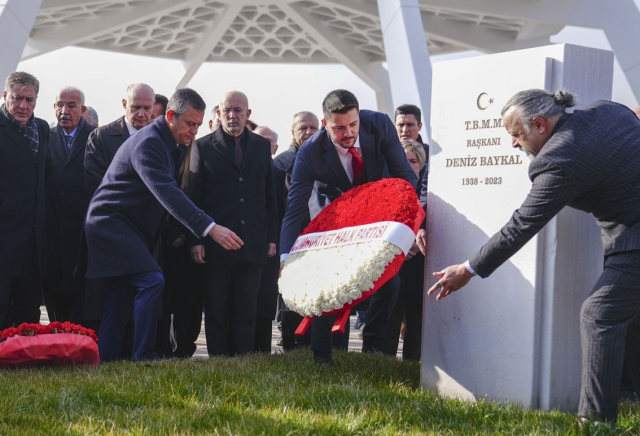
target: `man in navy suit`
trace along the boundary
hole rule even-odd
[[[299,151],[294,165],[286,210],[281,230],[281,260],[285,261],[299,233],[316,182],[318,195],[325,195],[331,200],[358,185],[391,176],[401,178],[416,186],[416,177],[407,161],[395,128],[388,116],[381,113],[359,109],[359,103],[351,92],[344,90],[336,90],[329,93],[323,101],[323,128],[311,137]],[[367,314],[367,323],[364,328],[363,351],[381,351],[387,322],[395,303],[398,285],[397,276],[390,280],[372,296]],[[321,317],[313,321],[315,325],[312,329],[312,347],[315,362],[329,367],[333,366],[331,355],[332,345],[330,329],[334,317]],[[353,160],[364,164],[363,171],[354,171]],[[321,329],[318,324],[325,325]]]
[[[47,200],[48,245],[49,271],[43,287],[48,316],[51,321],[69,321],[84,324],[83,314],[84,310],[84,277],[74,277],[74,271],[78,258],[82,228],[90,199],[85,187],[85,179],[83,163],[88,136],[95,128],[83,119],[85,96],[81,90],[73,87],[65,87],[59,91],[54,104],[54,108],[58,124],[51,131],[49,143],[53,169]]]
[[[512,145],[533,157],[529,170],[532,187],[526,199],[507,224],[497,233],[466,263],[448,267],[432,274],[440,280],[428,290],[428,296],[438,291],[437,301],[466,285],[473,276],[487,277],[514,254],[567,205],[592,214],[601,230],[605,256],[603,272],[581,309],[582,385],[578,413],[582,421],[592,419],[615,422],[623,360],[626,360],[636,391],[640,392],[640,237],[640,123],[629,109],[613,102],[599,101],[571,114],[564,111],[575,104],[574,96],[563,90],[552,94],[543,90],[533,89],[520,92],[508,101],[502,111],[504,126],[513,138]]]
[[[205,103],[195,91],[185,88],[176,91],[169,102],[166,118],[162,116],[128,140],[121,146],[91,201],[85,224],[88,253],[87,278],[105,278],[108,286],[104,315],[99,336],[100,359],[104,362],[118,359],[128,308],[133,304],[134,331],[133,360],[152,359],[158,357],[155,350],[157,321],[164,281],[162,272],[152,253],[160,235],[167,211],[198,237],[210,236],[226,250],[237,250],[243,244],[242,240],[227,228],[214,224],[213,219],[195,206],[177,185],[176,174],[183,156],[183,146],[191,145],[204,118]]]

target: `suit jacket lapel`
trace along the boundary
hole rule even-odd
[[[222,131],[222,127],[219,127],[213,134],[211,137],[214,149],[227,159],[232,165],[238,167],[235,157],[233,139],[226,135]]]
[[[324,152],[323,156],[328,168],[334,173],[339,183],[339,187],[343,192],[352,188],[353,186],[344,168],[333,143],[328,133],[325,130],[323,137],[324,137],[323,146]]]
[[[246,129],[243,135],[243,140],[245,143],[245,148],[241,168],[244,169],[247,165],[250,160],[251,160],[258,150],[258,144],[256,144],[254,137]]]
[[[80,153],[84,153],[88,139],[88,135],[92,129],[90,129],[90,125],[87,123],[83,123],[76,133],[72,146],[71,152],[68,161],[75,159]]]
[[[359,134],[359,140],[363,158],[367,182],[372,181],[375,177],[375,164],[375,149],[374,151],[375,138],[368,132],[360,129]]]
[[[107,132],[108,135],[113,136],[124,136],[125,140],[129,138],[129,132],[127,126],[125,122],[125,118],[124,116],[116,123],[111,125]]]
[[[51,147],[61,160],[63,162],[67,162],[67,156],[64,143],[63,134],[59,131],[61,130],[60,126],[56,126],[55,128],[51,130],[50,143]]]

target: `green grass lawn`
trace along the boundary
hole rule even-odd
[[[92,367],[44,368],[0,371],[0,435],[27,434],[285,434],[319,434],[323,435],[372,434],[610,434],[607,429],[595,427],[579,430],[575,415],[556,412],[528,411],[512,405],[484,402],[471,403],[444,399],[419,387],[419,364],[399,361],[384,356],[339,352],[334,353],[337,369],[329,370],[314,366],[308,349],[286,354],[207,359],[177,360],[143,363],[121,362]],[[623,403],[618,421],[618,434],[640,434],[640,408]]]

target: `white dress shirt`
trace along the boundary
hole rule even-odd
[[[342,146],[335,143],[332,138],[332,142],[337,152],[342,165],[350,181],[353,183],[353,178],[352,157],[347,148],[342,147]],[[359,155],[364,161],[358,135],[354,144],[353,147],[355,147]],[[282,253],[280,257],[281,262],[285,261],[289,254],[290,253]]]
[[[350,181],[353,183],[352,155],[349,153],[348,149],[341,146],[332,141],[337,152],[343,167]],[[359,134],[353,146],[355,147],[360,157],[363,158],[363,156],[359,140]]]

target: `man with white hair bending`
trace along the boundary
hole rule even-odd
[[[524,202],[504,227],[497,233],[466,263],[448,267],[432,274],[440,280],[428,292],[429,296],[438,291],[438,301],[466,285],[473,276],[487,277],[514,254],[567,205],[592,214],[601,230],[604,253],[604,270],[581,309],[582,373],[582,386],[578,413],[581,421],[595,420],[616,423],[619,391],[623,360],[627,362],[637,392],[640,388],[640,260],[640,124],[633,112],[626,107],[609,101],[599,101],[571,114],[564,111],[575,104],[575,97],[566,91],[558,91],[553,94],[543,90],[533,89],[518,93],[509,100],[502,110],[504,126],[512,137],[512,146],[534,157],[528,171],[533,185]]]

